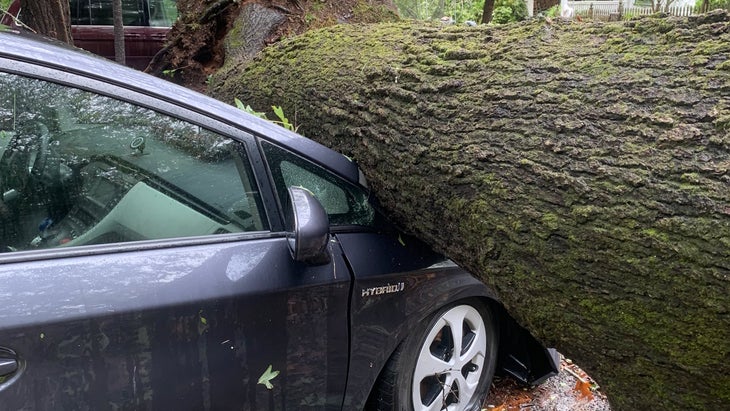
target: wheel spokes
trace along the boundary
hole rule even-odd
[[[465,405],[472,398],[475,393],[478,386],[479,379],[475,381],[470,383],[461,373],[457,373],[455,381],[458,385],[459,389],[459,403]]]
[[[453,380],[448,374],[442,374],[437,377],[429,377],[421,382],[421,403],[414,406],[418,409],[419,405],[423,406],[422,410],[439,410],[443,409],[444,401],[447,394],[446,387],[448,387],[452,384]]]
[[[421,351],[414,374],[414,381],[419,382],[426,378],[442,374],[451,369],[451,364],[431,354],[430,350],[426,349]]]
[[[476,392],[485,362],[487,340],[485,324],[478,311],[469,305],[456,306],[443,314],[432,327],[423,344],[414,372],[414,406],[419,410],[443,410],[462,409],[467,406]]]
[[[451,310],[444,314],[443,319],[448,326],[451,333],[451,338],[456,355],[461,356],[462,346],[464,342],[463,339],[463,327],[466,311],[462,305]]]

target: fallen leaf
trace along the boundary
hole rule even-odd
[[[593,400],[593,394],[591,390],[591,385],[589,381],[581,380],[583,379],[578,379],[576,385],[574,389],[580,393],[580,398],[584,398],[589,400]]]
[[[272,371],[272,365],[269,365],[267,369],[261,376],[258,380],[258,384],[263,384],[266,388],[270,390],[273,389],[273,385],[270,381],[274,379],[275,377],[279,375],[280,371]]]

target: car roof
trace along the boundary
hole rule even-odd
[[[0,33],[0,58],[20,61],[94,79],[174,104],[188,110],[200,113],[219,121],[285,147],[327,168],[351,182],[365,185],[364,178],[356,164],[343,155],[320,144],[283,128],[271,122],[247,113],[232,106],[192,90],[127,67],[60,42],[24,33],[8,31]]]

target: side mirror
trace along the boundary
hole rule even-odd
[[[330,263],[331,258],[328,247],[329,237],[329,224],[328,215],[321,204],[310,191],[300,187],[291,187],[288,189],[289,195],[289,211],[290,215],[288,221],[293,222],[293,226],[287,237],[290,251],[294,260],[317,265]]]

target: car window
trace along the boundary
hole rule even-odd
[[[174,22],[177,18],[178,12],[176,2],[176,0],[149,0],[148,4],[149,12],[149,25],[155,27],[171,27]]]
[[[0,190],[2,197],[0,204],[0,248],[5,251],[156,239],[268,230],[267,220],[245,150],[242,144],[196,125],[138,106],[93,93],[21,76],[0,73]]]
[[[176,0],[122,0],[123,24],[127,26],[143,26],[170,27],[177,17]],[[112,0],[70,0],[71,22],[75,25],[113,25]]]
[[[293,186],[301,186],[311,191],[325,209],[328,215],[331,225],[349,225],[372,226],[374,221],[375,213],[369,202],[367,193],[362,189],[339,178],[331,173],[291,152],[268,142],[262,142],[262,147],[267,159],[281,204],[287,204],[287,188]]]

